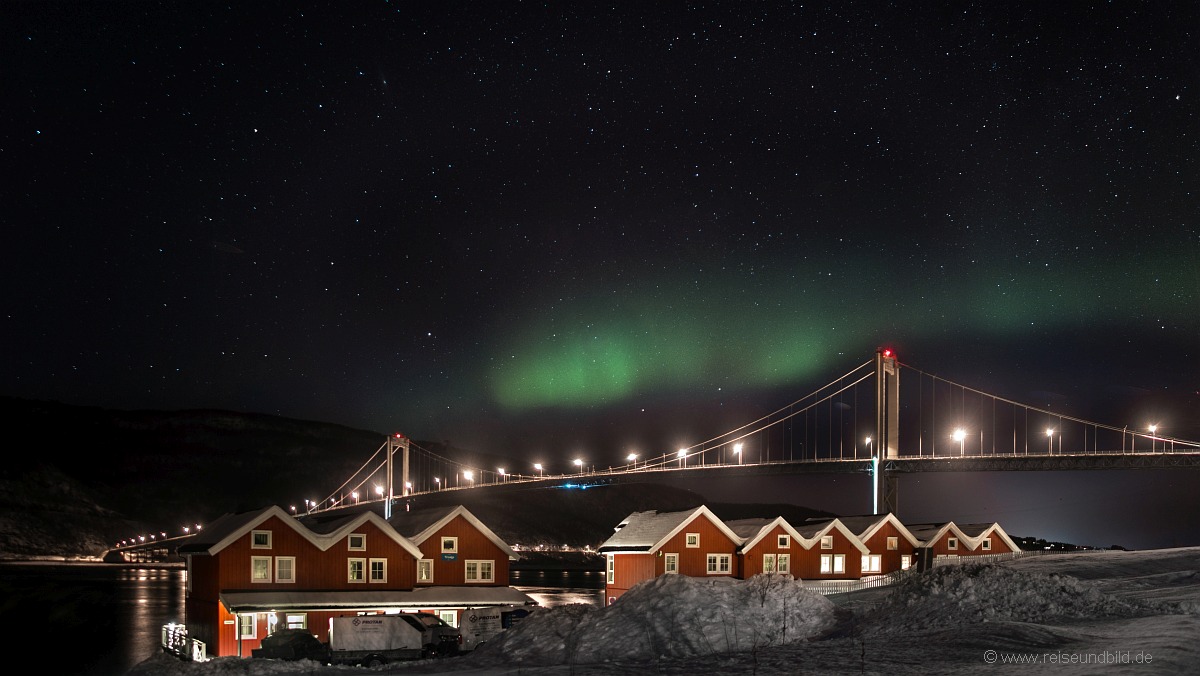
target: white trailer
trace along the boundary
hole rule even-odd
[[[361,664],[367,666],[377,666],[391,661],[421,658],[425,653],[424,634],[408,618],[397,615],[369,615],[332,618],[329,636],[329,652],[331,664]]]

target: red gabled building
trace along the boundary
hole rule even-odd
[[[792,563],[794,576],[806,580],[843,580],[861,578],[861,562],[870,552],[848,528],[838,518],[829,520],[811,521],[795,527],[802,546],[798,556]]]
[[[914,564],[916,550],[921,546],[921,542],[892,513],[886,514],[838,518],[851,531],[868,550],[861,563],[862,576],[880,575],[908,569]]]
[[[743,542],[738,551],[739,568],[739,577],[746,579],[758,574],[781,574],[795,577],[792,562],[800,559],[805,551],[803,538],[782,516],[774,519],[744,519],[727,522],[727,526],[742,538]]]
[[[207,656],[250,655],[264,637],[281,628],[305,628],[325,643],[332,618],[339,616],[425,610],[444,614],[473,606],[535,604],[530,597],[508,586],[508,559],[512,550],[493,541],[494,534],[462,507],[437,532],[454,532],[473,559],[477,576],[485,574],[480,562],[494,556],[490,577],[472,585],[466,577],[447,573],[445,581],[418,585],[419,562],[426,560],[426,552],[372,510],[323,520],[316,517],[297,518],[274,506],[257,511],[221,517],[180,549],[187,562],[187,629],[191,638],[204,642]]]
[[[1011,539],[998,523],[975,523],[958,525],[959,531],[968,538],[971,546],[969,550],[969,555],[1010,554],[1020,552],[1021,548]]]
[[[927,550],[932,558],[961,556],[971,554],[975,545],[974,541],[952,522],[936,523],[912,524],[908,526],[909,531],[921,542],[920,548]]]
[[[664,574],[680,574],[697,577],[738,577],[737,550],[742,540],[706,507],[702,506],[693,510],[663,513],[653,511],[632,513],[616,527],[616,532],[597,549],[606,559],[606,604],[611,604],[636,584]]]

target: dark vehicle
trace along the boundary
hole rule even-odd
[[[410,614],[401,614],[400,617],[405,618],[422,631],[424,637],[425,655],[430,656],[447,656],[457,654],[460,650],[463,639],[460,630],[450,625],[435,615],[430,613],[419,612]]]
[[[327,661],[328,655],[328,647],[306,630],[300,629],[282,629],[262,639],[260,648],[252,650],[252,657],[259,658],[290,660],[310,659],[321,662]]]

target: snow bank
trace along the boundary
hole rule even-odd
[[[1162,604],[1135,599],[1123,599],[1104,593],[1096,585],[1067,575],[1034,573],[996,564],[962,564],[941,567],[907,579],[876,609],[868,615],[861,627],[864,633],[910,633],[914,631],[949,629],[968,623],[1007,621],[1040,623],[1054,620],[1134,618],[1173,611]]]
[[[818,637],[833,627],[837,610],[827,598],[805,589],[802,583],[783,576],[759,575],[748,580],[694,578],[681,575],[665,575],[635,586],[614,604],[604,608],[579,605],[538,610],[476,652],[476,660],[534,665],[581,664],[621,660],[636,661],[699,656],[794,643]]]

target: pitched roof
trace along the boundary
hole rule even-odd
[[[404,511],[393,513],[391,523],[396,530],[418,545],[422,544],[455,518],[460,516],[505,553],[509,560],[518,560],[519,556],[509,545],[462,505],[448,507],[434,507],[411,511]]]
[[[744,540],[739,550],[744,553],[751,550],[770,533],[777,527],[781,527],[796,541],[806,548],[811,548],[805,543],[806,539],[781,516],[774,519],[747,519],[731,521],[726,524]]]
[[[228,514],[217,519],[192,540],[180,547],[180,553],[215,555],[274,516],[318,549],[325,551],[347,536],[364,523],[370,522],[417,559],[421,559],[421,552],[415,544],[400,534],[381,517],[373,512],[363,512],[344,519],[312,523],[311,527],[277,506],[272,506],[260,510],[238,514]]]
[[[978,548],[984,539],[991,535],[999,537],[1004,544],[1008,547],[1010,551],[1016,552],[1021,551],[1020,547],[1013,541],[998,523],[991,523],[965,524],[959,527],[963,532],[971,536],[974,542],[972,548],[973,550]]]
[[[975,540],[964,533],[953,521],[941,523],[913,524],[908,526],[908,530],[921,542],[921,546],[929,546],[945,535],[949,534],[955,536],[969,548],[974,549]]]
[[[801,535],[801,543],[806,549],[810,549],[824,537],[835,530],[843,534],[851,544],[863,554],[869,554],[870,551],[854,532],[847,528],[840,518],[835,518],[824,520],[811,520],[800,526],[795,530]]]
[[[656,511],[636,512],[631,514],[616,527],[616,532],[596,550],[601,553],[624,552],[655,552],[696,518],[705,517],[712,523],[736,545],[740,545],[744,540],[705,506],[686,511],[661,513]]]
[[[881,528],[890,523],[894,525],[900,534],[915,547],[920,546],[920,540],[901,522],[890,512],[886,514],[843,517],[837,518],[864,543],[876,534]]]

